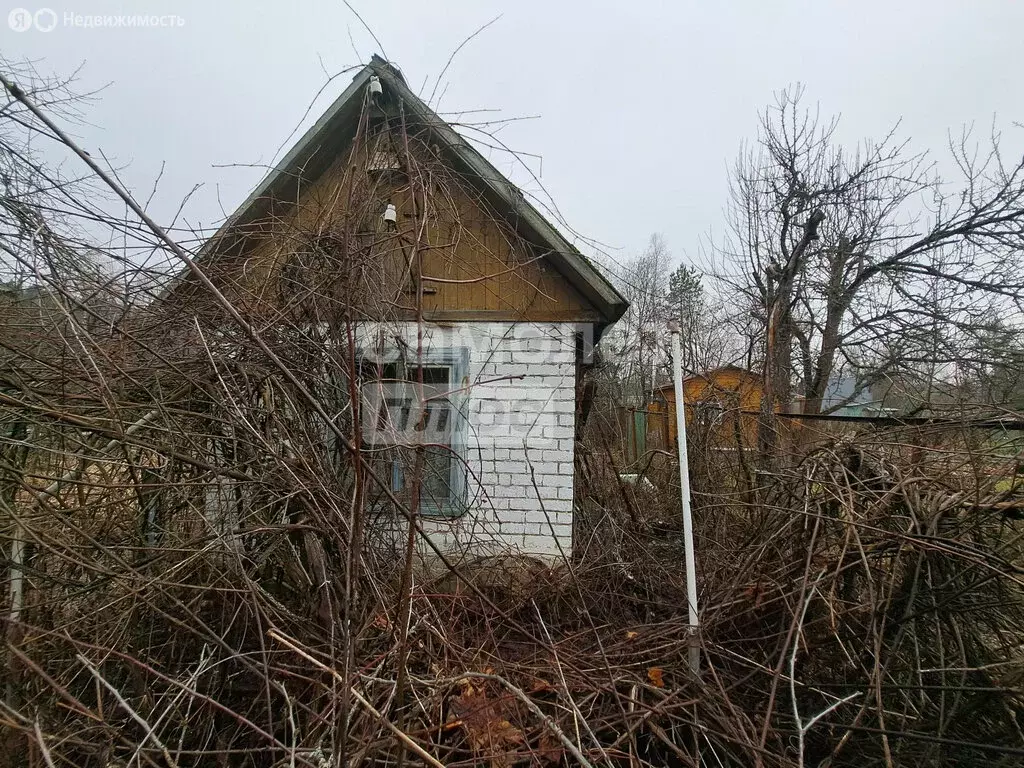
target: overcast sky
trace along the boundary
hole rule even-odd
[[[791,2],[756,0],[721,2],[418,0],[351,0],[415,90],[428,98],[452,51],[482,24],[501,17],[460,51],[441,80],[433,106],[444,113],[498,108],[501,117],[540,117],[508,123],[497,135],[511,148],[544,157],[530,162],[571,227],[603,243],[620,262],[642,249],[651,232],[662,232],[677,259],[696,257],[702,236],[721,231],[730,166],[743,140],[755,137],[758,115],[779,89],[800,81],[824,113],[842,112],[841,136],[848,141],[883,134],[898,118],[916,148],[942,150],[949,130],[973,122],[985,133],[994,118],[1005,128],[1024,119],[1024,3],[1017,0],[861,2]],[[66,74],[81,65],[80,88],[109,84],[75,133],[95,156],[99,149],[128,167],[123,177],[145,198],[162,163],[167,164],[153,211],[166,219],[194,184],[205,185],[185,209],[189,224],[209,228],[241,201],[264,173],[251,165],[269,164],[291,145],[291,131],[314,120],[350,82],[351,72],[332,80],[304,123],[301,118],[328,78],[382,51],[341,0],[287,3],[255,0],[48,3],[59,21],[53,31],[13,31],[2,22],[15,4],[9,1],[0,22],[3,52],[9,57],[37,59],[41,69]],[[176,14],[185,24],[160,28],[87,28],[65,25],[65,14]],[[529,191],[537,185],[506,157],[491,158]],[[466,113],[462,120],[495,119],[495,113]],[[42,6],[21,0],[16,4],[34,12]]]

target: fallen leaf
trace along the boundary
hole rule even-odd
[[[652,667],[648,669],[647,674],[649,681],[657,688],[664,688],[665,684],[662,669],[658,667]]]
[[[635,631],[627,631],[625,637],[626,641],[632,641],[636,639],[639,635],[639,633]]]
[[[530,694],[550,692],[554,689],[550,682],[542,678],[534,678],[531,683],[531,687],[528,692]]]
[[[518,747],[525,743],[523,733],[509,722],[502,709],[501,702],[488,697],[484,689],[467,686],[460,695],[451,699],[451,711],[459,725],[465,733],[471,749],[480,756],[486,756],[492,768],[511,768],[516,762],[518,755]]]
[[[556,766],[561,764],[564,756],[564,749],[561,743],[557,737],[546,728],[541,735],[536,752],[540,762],[545,766]]]

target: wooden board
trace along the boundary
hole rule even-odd
[[[250,311],[268,311],[302,301],[302,291],[323,292],[326,278],[321,274],[317,286],[291,285],[289,275],[320,269],[345,282],[350,292],[368,308],[375,304],[395,317],[415,316],[417,273],[423,276],[422,312],[426,319],[450,321],[511,320],[590,322],[599,320],[599,313],[568,280],[555,270],[536,247],[517,236],[512,225],[490,213],[485,202],[474,195],[467,184],[448,168],[429,146],[411,142],[415,182],[411,184],[404,170],[367,170],[382,157],[379,141],[338,160],[311,185],[296,177],[293,200],[247,228],[248,236],[222,263],[221,280]],[[328,243],[326,250],[337,248],[337,265],[312,267],[297,257],[311,242]],[[397,229],[388,228],[380,217],[389,201],[397,208]],[[405,153],[393,150],[404,167]],[[411,257],[418,251],[419,263]]]

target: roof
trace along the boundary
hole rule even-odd
[[[355,134],[363,104],[365,89],[372,75],[378,76],[386,96],[401,101],[408,120],[428,128],[445,158],[484,198],[493,212],[505,220],[524,239],[540,249],[546,261],[589,301],[599,313],[605,325],[615,322],[626,310],[628,303],[603,275],[526,199],[521,191],[409,89],[401,71],[375,54],[369,63],[360,70],[346,89],[271,171],[207,243],[199,257],[210,252],[216,243],[218,249],[264,215],[272,202],[287,201],[299,177],[305,183],[315,181],[349,145]]]
[[[708,380],[716,374],[729,372],[734,373],[739,373],[752,378],[759,379],[758,374],[745,368],[731,364],[727,364],[710,370],[685,376],[683,381],[702,380]],[[674,390],[674,385],[672,382],[657,387],[657,391],[670,390]]]

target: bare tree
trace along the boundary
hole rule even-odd
[[[629,308],[613,330],[609,344],[613,352],[612,357],[617,361],[620,381],[626,401],[632,405],[643,406],[649,402],[658,370],[664,365],[663,342],[669,267],[671,256],[662,235],[653,234],[642,254],[626,264],[618,280],[620,290],[629,303]]]
[[[927,153],[914,153],[894,129],[879,142],[866,141],[851,150],[838,143],[836,118],[826,120],[801,105],[802,89],[781,92],[775,105],[762,116],[757,144],[742,151],[733,173],[728,213],[730,234],[719,252],[731,266],[725,283],[746,297],[761,335],[766,422],[775,404],[787,405],[798,392],[808,412],[821,412],[831,380],[839,371],[857,378],[854,396],[884,376],[926,362],[935,370],[946,370],[958,359],[965,337],[979,327],[979,317],[997,307],[1019,313],[1024,290],[1021,250],[1024,245],[1024,159],[1004,159],[998,133],[993,133],[983,151],[978,149],[967,131],[949,146],[958,179],[948,183]]]
[[[998,314],[994,314],[980,322],[972,335],[964,341],[962,356],[957,365],[957,388],[960,399],[975,404],[982,404],[1000,409],[1024,410],[1024,335],[1021,330]]]

